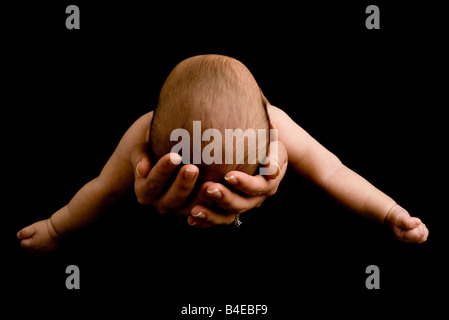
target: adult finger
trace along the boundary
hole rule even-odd
[[[288,162],[288,154],[286,149],[283,143],[279,141],[274,142],[270,143],[270,153],[269,160],[268,164],[271,168],[269,173],[274,172],[274,174],[269,174],[264,177],[271,179],[275,179],[279,176],[281,176],[281,180],[285,173],[287,168]]]
[[[288,161],[288,155],[285,147],[282,142],[278,141],[271,141],[269,149],[270,147],[269,155],[266,159],[266,163],[259,168],[259,174],[263,176],[268,179],[275,179],[283,172],[285,173],[287,167],[286,165]]]
[[[196,218],[192,216],[188,216],[187,219],[187,223],[191,226],[193,226],[197,228],[207,228],[212,226],[213,224],[201,219]]]
[[[192,208],[191,215],[191,219],[189,216],[190,221],[195,221],[199,225],[228,225],[234,222],[236,218],[236,214],[229,212],[217,212],[209,208],[202,205],[197,205]]]
[[[195,197],[192,201],[190,206],[189,211],[188,223],[196,227],[201,228],[209,227],[213,225],[230,224],[235,218],[235,214],[230,212],[226,212],[223,208],[220,208],[212,198],[208,196],[207,189],[217,183],[210,181],[206,181],[208,182],[203,183],[200,188]]]
[[[150,171],[151,167],[150,159],[148,153],[149,155],[149,147],[148,143],[142,143],[133,147],[131,151],[131,162],[132,166],[135,170],[134,169],[135,179],[137,180],[141,180],[145,178]]]
[[[155,203],[170,180],[172,175],[177,169],[182,160],[181,156],[175,153],[170,153],[163,156],[156,164],[152,169],[145,180],[140,180],[135,182],[135,190],[138,201],[142,204],[150,204]]]
[[[263,203],[267,196],[264,194],[248,197],[244,197],[236,193],[231,191],[220,183],[214,183],[209,185],[206,191],[207,196],[211,198],[222,208],[226,211],[236,213],[242,213],[259,205]]]
[[[250,196],[257,196],[264,195],[269,196],[273,195],[276,191],[285,174],[287,168],[288,158],[284,145],[279,142],[279,147],[281,151],[278,156],[278,160],[280,164],[276,163],[274,159],[270,158],[268,165],[272,167],[276,167],[277,172],[275,174],[267,176],[259,175],[254,176],[238,171],[232,171],[227,173],[225,177],[226,181],[235,188]]]
[[[288,163],[288,156],[287,151],[283,143],[279,141],[278,134],[278,129],[274,123],[270,122],[270,141],[268,153],[267,161],[264,165],[259,168],[259,173],[269,179],[275,179],[281,172],[284,168],[284,174],[287,166],[283,167]]]
[[[179,172],[175,180],[171,186],[159,200],[157,205],[158,209],[161,213],[165,213],[180,210],[187,200],[194,188],[198,175],[198,169],[195,165],[191,164],[187,164],[182,167]]]
[[[231,171],[226,174],[225,179],[230,185],[235,188],[250,196],[257,196],[262,195],[267,193],[273,184],[269,183],[275,180],[267,180],[264,176],[260,175],[252,176],[240,171]]]

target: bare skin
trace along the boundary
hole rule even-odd
[[[272,123],[277,127],[283,128],[279,133],[280,148],[286,148],[289,163],[296,172],[309,179],[323,189],[332,197],[353,212],[387,225],[398,240],[405,242],[412,242],[421,243],[426,241],[429,233],[428,229],[420,219],[411,217],[409,213],[388,196],[376,188],[362,177],[341,163],[337,157],[327,150],[298,125],[286,114],[282,110],[270,105],[268,110]],[[227,174],[226,178],[229,183],[246,194],[257,197],[253,200],[256,204],[258,195],[268,196],[275,192],[278,185],[275,180],[265,179],[261,176],[252,177],[236,170]],[[216,201],[230,212],[241,213],[232,205],[240,202],[238,195],[234,194],[224,185],[212,182],[207,184],[207,191],[206,195]],[[229,223],[233,221],[233,216],[228,217],[222,214],[217,214],[198,204],[191,209],[192,217],[189,217],[189,222],[203,221],[215,224],[225,221]],[[148,183],[144,183],[145,170],[142,171],[142,177],[136,177],[136,193],[143,202],[146,194],[151,194],[148,189]],[[281,176],[285,173],[283,152],[281,150]],[[297,141],[301,141],[300,145]]]
[[[192,164],[184,165],[180,170],[175,180],[168,190],[164,194],[162,191],[169,182],[176,167],[163,164],[168,161],[171,165],[171,155],[166,155],[150,170],[150,163],[147,144],[140,144],[133,151],[134,155],[132,158],[133,164],[136,168],[135,173],[135,192],[140,203],[154,206],[162,213],[172,212],[188,216],[188,223],[193,226],[201,228],[224,224],[229,224],[235,221],[236,214],[240,214],[260,205],[269,197],[276,193],[278,187],[286,172],[288,159],[287,151],[282,143],[274,140],[270,145],[270,150],[277,147],[278,153],[269,152],[270,156],[266,165],[274,174],[264,176],[260,175],[252,176],[239,171],[231,171],[225,176],[228,186],[210,181],[203,184],[193,201],[187,203],[187,199],[193,190],[198,176],[198,168]],[[234,193],[232,189],[240,190],[244,195]],[[219,209],[215,209],[214,203],[218,205]],[[173,155],[174,159],[178,157],[177,153]],[[272,123],[272,129],[277,128]]]
[[[347,167],[333,154],[327,150],[298,125],[284,112],[271,105],[269,111],[271,120],[285,130],[279,130],[279,140],[285,145],[289,158],[289,163],[295,171],[311,180],[338,202],[352,211],[360,215],[385,224],[390,228],[397,239],[404,242],[422,243],[426,241],[429,233],[428,229],[419,218],[411,217],[409,213],[388,196],[376,188],[362,177]],[[300,145],[297,141],[301,141]]]
[[[285,149],[280,143],[280,154],[278,158],[270,160],[267,166],[274,166],[276,173],[271,176],[251,176],[239,172],[234,175],[242,177],[237,189],[247,193],[246,197],[238,194],[223,186],[223,196],[219,199],[213,200],[217,196],[207,192],[208,188],[213,182],[204,183],[192,202],[186,203],[187,199],[194,187],[198,173],[198,168],[194,165],[189,164],[182,166],[174,182],[166,192],[162,191],[173,173],[177,170],[180,164],[177,154],[168,154],[160,159],[152,169],[147,153],[148,141],[148,134],[153,112],[149,112],[137,120],[128,130],[122,138],[116,149],[102,170],[99,176],[82,187],[67,205],[57,211],[48,219],[37,222],[19,231],[17,235],[23,247],[37,254],[49,254],[57,248],[61,237],[83,228],[99,218],[105,211],[121,197],[130,191],[134,185],[139,203],[153,205],[162,213],[172,212],[187,215],[189,224],[202,228],[220,224],[230,224],[236,219],[236,213],[242,213],[262,204],[267,197],[274,194],[285,173],[287,165],[287,155]],[[221,210],[211,209],[214,202],[220,206]],[[207,219],[198,212],[198,207],[207,214]],[[235,177],[230,183],[237,182]]]
[[[138,119],[124,135],[117,148],[97,178],[82,187],[68,204],[56,212],[48,219],[37,222],[19,231],[17,235],[23,247],[37,253],[49,253],[57,247],[60,237],[87,226],[119,198],[134,187],[139,203],[152,204],[162,213],[177,211],[188,216],[189,223],[201,227],[207,227],[214,224],[228,224],[233,222],[236,214],[260,205],[269,196],[275,193],[286,169],[287,155],[289,163],[295,171],[314,182],[337,201],[355,213],[387,225],[399,241],[421,243],[426,241],[429,231],[420,219],[412,217],[391,198],[376,188],[362,177],[343,165],[339,159],[321,145],[281,110],[273,106],[269,106],[269,114],[273,125],[279,129],[279,159],[271,159],[269,164],[278,168],[274,176],[266,178],[259,176],[249,176],[244,173],[236,171],[229,172],[225,178],[231,186],[246,193],[248,197],[238,195],[222,184],[213,182],[204,183],[193,201],[187,205],[185,201],[192,190],[198,175],[198,167],[189,164],[182,167],[170,189],[162,195],[163,186],[179,165],[180,161],[177,154],[167,154],[152,168],[145,151],[148,139],[148,131],[152,116],[151,112]],[[224,209],[219,212],[209,209],[215,201]]]

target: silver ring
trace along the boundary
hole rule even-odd
[[[238,227],[242,224],[242,223],[239,218],[240,214],[236,214],[235,216],[235,220],[234,222],[237,228]]]

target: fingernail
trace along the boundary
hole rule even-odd
[[[142,176],[140,175],[138,170],[140,165],[142,161],[138,161],[140,162],[137,164],[135,171],[136,169],[136,174],[140,177]]]
[[[173,165],[179,165],[181,163],[182,159],[182,158],[179,154],[173,153],[171,154],[170,155],[170,160]]]
[[[277,162],[273,164],[277,167],[277,172],[274,174],[279,174],[281,171],[281,169]]]
[[[194,221],[192,221],[194,222],[188,224],[191,226],[197,225],[195,224],[198,222]]]
[[[217,199],[217,200],[222,198],[222,194],[221,191],[217,188],[216,188],[212,190],[207,190],[207,193],[211,195],[212,198]]]
[[[238,184],[238,182],[236,178],[232,175],[233,176],[225,177],[225,180],[231,184]]]
[[[196,214],[192,214],[193,217],[202,219],[206,218],[206,216],[203,212],[199,212]]]
[[[184,173],[184,178],[186,181],[190,181],[194,179],[195,176],[197,171],[195,169],[191,170],[193,169],[186,169]]]

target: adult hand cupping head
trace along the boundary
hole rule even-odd
[[[269,168],[268,172],[273,172],[273,174],[264,176],[260,175],[252,176],[240,171],[231,171],[226,174],[225,179],[230,186],[240,191],[240,195],[229,188],[222,184],[213,182],[205,182],[198,193],[205,197],[213,200],[222,210],[212,210],[199,202],[193,205],[191,211],[191,215],[188,219],[189,224],[201,227],[207,227],[212,225],[225,224],[230,224],[236,220],[237,215],[250,210],[261,205],[267,198],[275,194],[285,174],[288,163],[287,151],[281,142],[277,141],[271,143],[270,148],[277,148],[278,153],[272,153],[265,167]]]
[[[146,148],[140,146],[132,152],[138,155],[133,156],[133,161],[138,163],[135,166],[135,191],[139,203],[146,205],[153,205],[159,212],[163,214],[171,212],[185,214],[185,205],[190,194],[193,190],[198,176],[198,169],[195,165],[189,164],[183,166],[177,174],[175,179],[167,190],[167,185],[172,181],[172,177],[176,172],[182,160],[180,155],[174,153],[170,153],[164,156],[151,168],[149,158],[146,152]]]
[[[222,184],[210,181],[203,183],[193,200],[188,201],[197,181],[199,170],[194,164],[187,164],[181,167],[174,181],[172,179],[180,165],[182,159],[178,154],[170,153],[164,156],[151,168],[148,152],[148,144],[142,144],[134,147],[132,161],[135,168],[135,193],[140,204],[153,205],[161,214],[172,212],[188,216],[188,224],[202,228],[214,225],[229,224],[235,221],[237,215],[259,206],[263,203],[265,199],[275,193],[286,171],[288,157],[283,143],[277,142],[278,154],[276,158],[271,158],[266,166],[275,167],[274,174],[267,176],[253,176],[237,171],[230,171],[225,178],[232,187],[241,191],[244,195],[238,194]],[[167,189],[167,186],[172,180],[174,182]]]

